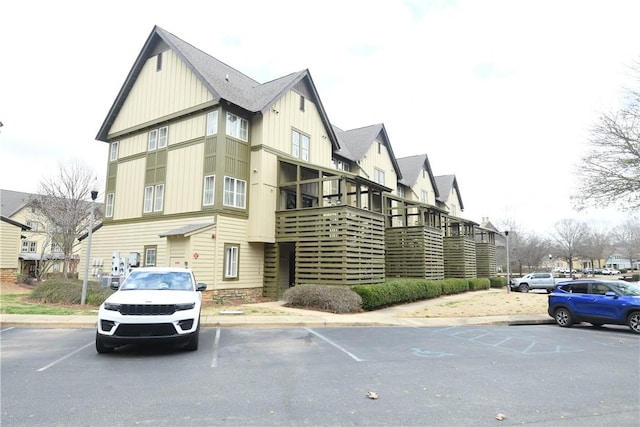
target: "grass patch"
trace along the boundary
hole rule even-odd
[[[28,295],[22,294],[0,294],[0,313],[5,314],[32,315],[90,315],[95,314],[95,309],[91,308],[75,308],[52,305],[42,304],[28,300]]]

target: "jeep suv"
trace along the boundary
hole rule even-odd
[[[120,285],[116,282],[112,287],[117,290],[99,307],[95,345],[98,353],[109,353],[119,346],[134,343],[167,342],[183,345],[187,350],[194,351],[198,348],[202,291],[206,289],[206,284],[197,284],[191,270],[183,268],[146,267],[134,269]]]
[[[562,327],[569,327],[578,322],[588,322],[597,327],[608,324],[628,325],[633,332],[640,333],[640,287],[634,284],[617,280],[573,280],[575,281],[560,283],[548,297],[548,314],[555,319],[556,323]]]

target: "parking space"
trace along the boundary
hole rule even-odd
[[[330,425],[344,424],[391,425],[440,424],[492,425],[496,413],[505,411],[514,423],[532,423],[543,420],[563,420],[564,425],[602,425],[604,417],[610,425],[637,425],[640,376],[637,369],[640,338],[625,329],[580,327],[565,329],[550,325],[513,327],[489,326],[426,328],[287,328],[281,329],[203,328],[198,352],[162,347],[127,346],[107,355],[97,355],[93,346],[94,330],[12,329],[2,330],[2,426],[47,425]],[[376,403],[365,397],[370,390],[380,394]],[[560,401],[552,390],[564,390]],[[603,360],[616,360],[615,364],[603,364]]]

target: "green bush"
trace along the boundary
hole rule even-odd
[[[506,286],[507,284],[507,278],[505,277],[493,277],[489,278],[491,288],[501,288]]]
[[[82,293],[82,281],[70,279],[61,279],[49,280],[38,283],[32,292],[30,298],[39,302],[50,304],[80,304]],[[109,288],[94,282],[89,282],[87,285],[86,302],[88,305],[99,306],[107,297],[111,295],[114,291]]]
[[[469,283],[468,279],[454,278],[450,278],[444,280],[442,284],[442,295],[448,295],[461,293],[469,291]]]
[[[439,297],[442,293],[442,282],[419,279],[392,279],[383,284],[363,285],[355,285],[351,287],[362,299],[362,308],[365,310],[373,310],[392,305],[401,303],[405,303]]]
[[[472,291],[481,290],[485,290],[490,288],[490,280],[487,278],[473,278],[468,280],[469,286],[469,290]]]
[[[286,290],[283,295],[284,300],[290,305],[295,307],[312,308],[335,313],[351,313],[361,311],[362,305],[362,298],[348,286],[312,285],[298,285]]]
[[[632,276],[632,281],[636,282],[640,282],[640,274],[636,273],[635,272]]]

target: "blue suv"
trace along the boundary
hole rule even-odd
[[[615,280],[575,280],[559,284],[548,297],[548,314],[555,319],[556,323],[562,327],[571,327],[574,323],[587,322],[597,327],[606,324],[628,325],[633,332],[640,333],[640,286],[631,283]]]

